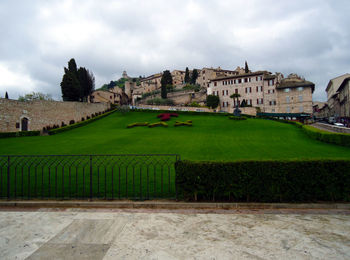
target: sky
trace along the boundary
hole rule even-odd
[[[315,83],[316,87],[313,97],[314,101],[326,101],[325,89],[330,79],[350,72],[350,2],[346,0],[296,0],[292,1],[262,0],[129,0],[73,0],[0,0],[0,97],[4,97],[6,90],[12,100],[33,91],[52,95],[57,100],[61,99],[60,85],[65,67],[71,58],[75,58],[77,65],[88,69],[94,74],[97,88],[110,81],[119,79],[125,69],[129,76],[146,76],[166,70],[211,67],[220,67],[226,69],[234,69],[247,61],[251,70],[267,70],[273,72],[281,72],[286,76],[291,73],[296,73]]]

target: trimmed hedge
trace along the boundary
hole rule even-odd
[[[229,116],[229,119],[234,120],[245,120],[248,119],[244,116]]]
[[[179,114],[194,115],[204,115],[221,116],[229,116],[233,114],[228,113],[220,113],[208,112],[204,112],[186,111],[174,111],[175,113],[181,115]],[[143,109],[132,109],[131,112],[150,112],[155,113],[153,112],[164,113],[171,113],[170,110],[161,110]]]
[[[188,120],[184,122],[176,121],[174,125],[175,127],[180,126],[192,126],[192,120]]]
[[[138,126],[147,126],[150,124],[147,122],[137,122],[127,125],[127,128],[132,128]]]
[[[76,123],[59,128],[50,130],[48,132],[49,135],[57,134],[63,132],[76,128],[86,125],[92,122],[107,116],[115,112],[117,110],[114,110],[107,112],[98,116]]]
[[[237,201],[264,202],[306,202],[327,201],[350,202],[350,160],[311,160],[309,161],[248,161],[226,162],[207,162],[179,161],[175,163],[176,177],[176,186],[179,198],[187,200]]]
[[[155,123],[150,124],[147,126],[151,128],[159,126],[168,127],[168,124],[164,122],[157,122]]]
[[[350,134],[342,133],[335,133],[322,130],[316,128],[309,125],[305,125],[299,122],[286,120],[274,119],[276,121],[284,123],[292,124],[302,129],[303,132],[309,137],[313,139],[329,143],[334,144],[345,146],[350,146]]]
[[[307,125],[303,125],[302,128],[303,132],[304,132],[311,138],[321,141],[334,144],[345,146],[350,146],[350,134],[340,133],[335,133],[321,130],[311,126]]]
[[[40,135],[40,131],[22,131],[18,132],[0,132],[0,138],[16,137],[33,136],[38,136]]]

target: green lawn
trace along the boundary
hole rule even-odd
[[[32,155],[43,154],[131,154],[174,153],[181,155],[181,159],[208,160],[236,160],[245,159],[254,160],[277,159],[291,159],[336,158],[341,159],[350,158],[350,148],[325,143],[308,138],[301,130],[291,125],[268,120],[254,119],[249,119],[245,121],[233,121],[224,116],[190,115],[180,115],[177,120],[183,121],[188,120],[193,120],[193,127],[182,126],[174,127],[175,117],[168,122],[169,128],[155,127],[157,128],[139,127],[127,129],[126,125],[135,122],[156,122],[160,120],[156,118],[157,112],[131,112],[124,115],[116,113],[85,126],[52,136],[26,137],[0,139],[0,154],[7,155],[17,155],[28,154]]]
[[[25,137],[0,139],[0,155],[43,155],[132,154],[179,154],[182,159],[205,160],[223,160],[227,161],[240,160],[293,159],[346,159],[350,158],[350,148],[324,143],[311,139],[295,126],[274,121],[258,119],[250,119],[243,121],[229,120],[227,116],[196,115],[186,115],[180,114],[178,118],[172,118],[168,128],[160,127],[151,128],[145,127],[126,128],[127,125],[136,122],[160,122],[157,117],[158,112],[131,112],[123,115],[117,112],[85,126],[52,136]],[[91,195],[95,198],[175,198],[175,173],[174,168],[175,156],[165,157],[110,157],[106,156],[94,157],[85,156],[79,157],[10,157],[10,168],[8,168],[8,157],[0,157],[0,198],[8,198],[8,192],[11,198],[86,198]],[[193,126],[174,127],[175,120],[183,121],[192,120]],[[11,179],[8,183],[8,173]]]

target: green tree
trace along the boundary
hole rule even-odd
[[[168,98],[167,97],[167,87],[168,89],[170,84],[171,86],[173,83],[171,74],[169,70],[165,70],[162,75],[161,82],[161,97],[164,99]]]
[[[191,80],[191,84],[195,84],[198,77],[198,73],[197,69],[193,69],[192,74]]]
[[[6,91],[5,95],[5,99],[9,99],[8,92]]]
[[[62,95],[63,101],[80,101],[81,91],[80,85],[78,80],[75,74],[71,72],[67,71],[66,72],[63,77],[61,84]]]
[[[235,104],[238,104],[239,107],[239,100],[240,94],[236,93],[233,94],[229,97],[233,99],[234,102],[236,98],[237,99],[237,103]]]
[[[51,95],[50,94],[46,94],[39,92],[32,92],[28,94],[26,94],[23,96],[19,96],[18,100],[21,101],[28,101],[41,100],[45,100],[52,101],[53,100]]]
[[[78,70],[78,78],[80,85],[80,101],[84,101],[85,102],[87,101],[87,97],[94,91],[95,85],[95,79],[92,73],[89,72],[86,68],[82,67],[81,66]]]
[[[189,83],[190,81],[190,76],[188,67],[186,67],[184,81],[185,83]]]
[[[208,95],[206,101],[207,106],[213,109],[217,108],[219,104],[220,101],[218,96],[214,95]]]
[[[249,68],[246,60],[245,62],[245,73],[249,73]]]

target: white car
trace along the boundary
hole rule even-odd
[[[336,126],[344,127],[344,124],[340,123],[334,123],[335,127]]]

